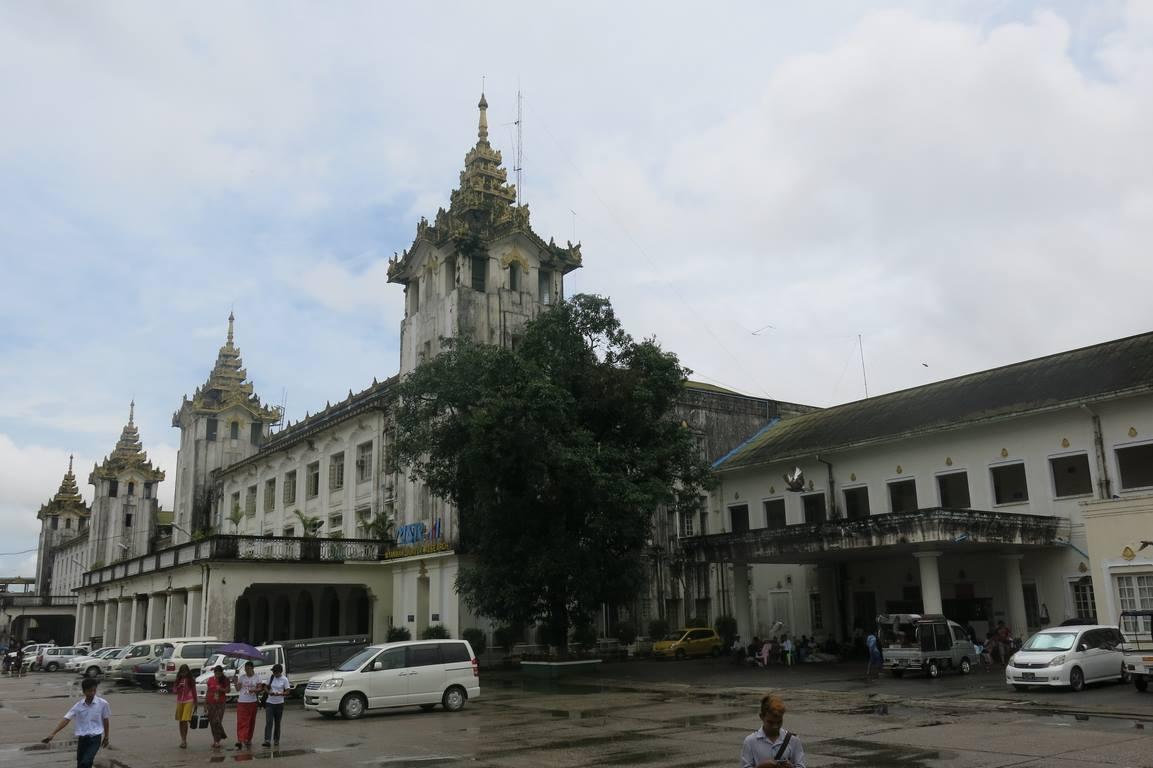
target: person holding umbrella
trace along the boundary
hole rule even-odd
[[[242,673],[235,676],[234,681],[235,687],[238,692],[237,707],[237,736],[236,749],[250,748],[257,715],[258,696],[263,679],[255,674],[253,661],[249,660],[245,662]]]

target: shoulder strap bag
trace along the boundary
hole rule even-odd
[[[777,751],[773,761],[781,761],[787,749],[793,735],[791,731],[787,731],[784,739]]]

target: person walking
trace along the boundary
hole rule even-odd
[[[236,749],[251,748],[251,743],[254,730],[257,712],[258,695],[262,679],[255,674],[253,661],[247,661],[244,665],[242,673],[235,676],[234,681],[235,687],[238,692],[237,705],[237,723],[236,727],[237,735]]]
[[[83,699],[73,704],[51,734],[41,741],[47,745],[70,722],[74,722],[74,731],[77,741],[76,763],[78,768],[92,768],[96,756],[101,746],[109,747],[111,711],[107,701],[96,695],[98,680],[87,678],[82,681]]]
[[[11,669],[14,677],[23,677],[23,667],[25,651],[18,643],[17,646],[14,661]]]
[[[878,639],[875,632],[870,632],[866,639],[866,647],[868,658],[866,672],[866,680],[874,676],[873,668],[876,667],[875,677],[880,677],[880,672],[883,667],[883,659]]]
[[[225,674],[222,665],[216,665],[213,669],[213,676],[209,678],[206,688],[205,705],[213,740],[212,749],[219,749],[222,742],[228,738],[222,723],[227,699],[227,693],[231,683]]]
[[[287,677],[283,675],[283,666],[276,663],[272,668],[271,675],[265,684],[266,694],[265,711],[266,715],[263,747],[279,746],[281,734],[281,723],[284,707],[285,695],[292,687],[291,683]]]
[[[181,740],[179,747],[183,749],[187,749],[187,738],[190,721],[195,715],[197,704],[197,699],[195,681],[188,665],[183,663],[178,670],[173,687],[173,691],[177,698],[175,718],[178,723]]]
[[[740,752],[741,768],[806,768],[805,755],[800,739],[793,733],[786,730],[782,726],[786,708],[782,699],[773,695],[767,695],[761,698],[759,714],[762,722],[762,727],[745,738]]]

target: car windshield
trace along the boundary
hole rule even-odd
[[[1034,635],[1022,646],[1022,650],[1029,651],[1065,651],[1071,649],[1077,636],[1076,632],[1055,632],[1051,633],[1039,633]]]
[[[375,648],[366,648],[348,659],[336,668],[339,671],[347,672],[352,671],[356,671],[379,653],[381,649]]]
[[[679,631],[671,632],[667,634],[664,638],[664,640],[669,641],[678,641],[685,637],[687,633],[684,629]]]

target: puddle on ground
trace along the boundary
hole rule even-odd
[[[275,750],[257,752],[240,752],[229,754],[214,755],[208,759],[209,763],[242,762],[261,760],[272,761],[283,758],[297,757],[303,755],[316,754],[318,750],[310,748]]]
[[[1036,717],[1041,718],[1044,724],[1057,727],[1089,727],[1097,729],[1115,731],[1153,730],[1153,720],[1144,720],[1128,717],[1120,717],[1108,715],[1093,715],[1082,713],[1065,713],[1045,712],[1036,713]]]
[[[898,765],[904,768],[928,768],[929,762],[952,758],[951,754],[938,750],[891,745],[853,739],[833,739],[814,745],[810,751],[816,755],[835,757],[845,761],[845,765],[873,767],[879,766]]]
[[[52,751],[75,750],[77,745],[77,739],[55,739],[47,744],[39,742],[19,748],[23,752],[31,752]]]
[[[450,765],[456,765],[462,762],[474,762],[476,759],[453,755],[443,756],[409,757],[387,758],[373,764],[385,768],[422,768],[426,766]]]

